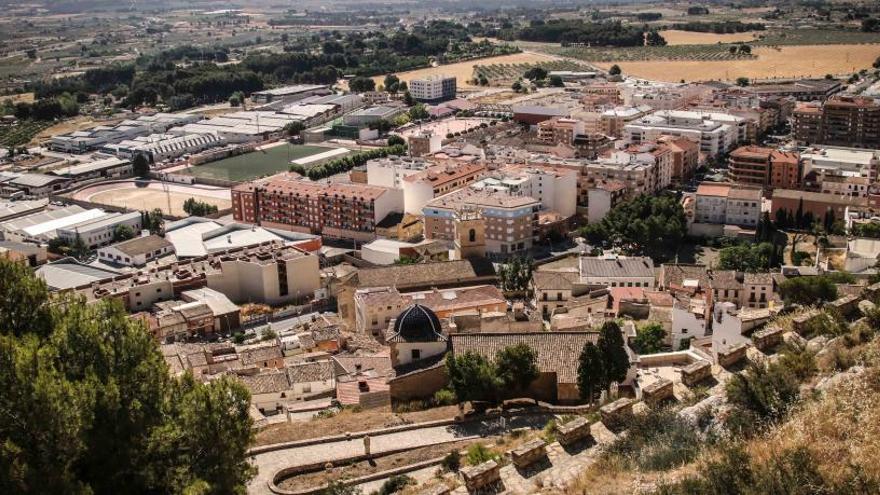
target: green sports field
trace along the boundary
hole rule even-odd
[[[288,170],[290,161],[315,155],[332,150],[332,148],[304,145],[283,144],[269,148],[231,157],[182,170],[180,173],[202,178],[228,180],[238,182],[242,182]]]

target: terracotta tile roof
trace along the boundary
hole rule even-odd
[[[697,189],[696,194],[700,196],[709,196],[726,197],[729,195],[731,187],[729,185],[713,183],[701,183]]]
[[[737,290],[742,289],[742,276],[738,275],[736,271],[729,270],[712,272],[710,284],[713,289],[735,289]]]
[[[646,298],[651,305],[651,306],[664,307],[672,307],[674,303],[674,299],[672,295],[668,292],[656,291],[645,291],[644,293]]]
[[[535,288],[541,290],[571,290],[573,286],[579,281],[580,277],[579,273],[575,272],[553,271],[535,271],[532,275],[532,281]]]
[[[271,393],[278,393],[290,389],[290,385],[287,373],[282,370],[272,371],[261,373],[254,375],[236,375],[239,380],[244,384],[253,395]]]
[[[367,356],[343,355],[337,355],[333,357],[337,375],[344,374],[352,374],[357,372],[360,364],[360,371],[374,370],[376,374],[384,376],[393,370],[390,356],[386,354]]]
[[[238,352],[242,365],[247,366],[274,359],[283,357],[280,345],[274,344],[271,345],[265,345],[243,349]]]
[[[760,285],[769,285],[773,284],[774,279],[772,273],[745,273],[744,280],[745,284]]]
[[[668,288],[684,288],[683,280],[698,280],[701,288],[708,289],[710,285],[708,270],[705,265],[687,264],[663,264],[661,267],[660,281],[662,286]]]
[[[653,259],[646,257],[635,257],[627,258],[607,259],[592,257],[582,257],[580,261],[580,276],[585,277],[655,277]]]
[[[517,344],[524,343],[528,345],[538,353],[538,367],[541,372],[554,372],[557,376],[557,383],[577,383],[577,370],[580,353],[587,342],[596,342],[599,333],[593,332],[535,332],[533,333],[491,333],[469,334],[454,334],[450,336],[452,353],[461,354],[471,351],[476,352],[489,359],[494,359],[498,351]]]
[[[334,376],[333,364],[327,360],[313,362],[293,365],[286,368],[290,384],[301,383],[305,383],[329,380]]]
[[[361,270],[357,272],[358,287],[389,287],[438,286],[453,283],[463,284],[470,280],[495,276],[494,268],[488,260],[458,260],[445,262],[423,263],[411,265],[399,265]]]

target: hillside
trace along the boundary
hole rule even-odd
[[[849,323],[831,313],[813,328],[814,337],[805,343],[794,333],[786,334],[787,344],[765,360],[752,355],[752,363],[742,373],[728,381],[720,395],[709,395],[702,401],[638,415],[626,434],[604,450],[599,461],[586,471],[570,489],[554,494],[615,494],[650,493],[660,495],[734,494],[751,495],[774,493],[803,494],[859,494],[880,492],[880,340],[876,335],[880,325],[880,311],[862,305],[868,316]]]

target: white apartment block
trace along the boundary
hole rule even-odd
[[[439,75],[435,75],[420,79],[413,79],[408,83],[408,89],[413,98],[419,101],[432,102],[437,102],[445,100],[454,99],[456,94],[456,78],[454,77]]]
[[[699,186],[695,195],[694,221],[698,223],[722,225],[734,225],[754,229],[760,220],[761,214],[762,192],[760,188],[751,188],[740,186],[732,187],[728,184],[703,183]]]
[[[655,140],[664,135],[669,135],[688,139],[700,145],[700,151],[710,155],[718,155],[731,149],[739,143],[748,140],[748,128],[746,119],[727,114],[713,112],[675,111],[662,110],[633,121],[625,126],[623,135],[633,144],[639,144]]]
[[[489,176],[475,183],[471,187],[477,190],[500,191],[510,195],[531,197],[541,202],[542,208],[559,213],[563,217],[568,218],[576,214],[577,202],[577,171],[559,168],[538,166],[508,166],[496,171]]]
[[[801,153],[804,177],[814,172],[817,181],[821,184],[829,177],[850,178],[867,178],[871,183],[877,180],[880,167],[880,150],[870,150],[828,146],[812,146]]]

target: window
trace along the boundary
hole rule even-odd
[[[420,350],[418,349],[412,349],[411,352],[411,356],[413,360],[417,360],[420,359]]]
[[[560,301],[562,300],[562,292],[557,292],[557,300]]]
[[[469,242],[475,242],[476,240],[476,234],[475,229],[470,229],[468,234]]]

